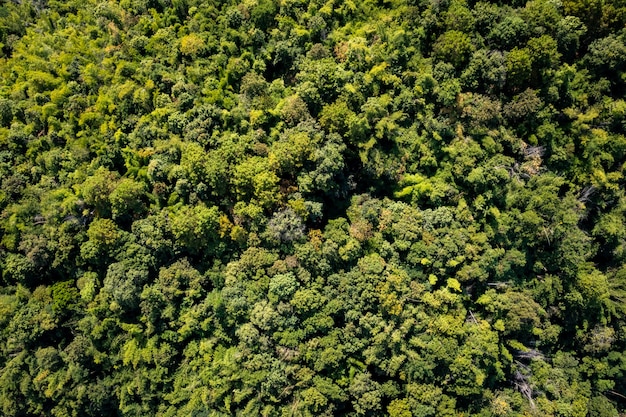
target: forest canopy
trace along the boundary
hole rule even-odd
[[[475,1],[471,0],[227,0],[7,0],[0,4],[0,412],[5,416],[528,416],[617,417],[626,410],[626,1],[618,0]]]

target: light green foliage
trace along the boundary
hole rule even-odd
[[[433,51],[436,57],[452,64],[456,67],[458,67],[465,63],[474,49],[475,49],[469,36],[462,32],[455,30],[450,30],[439,37],[433,47]]]
[[[182,53],[189,56],[194,57],[202,53],[205,47],[204,40],[195,34],[189,34],[180,39],[180,49]]]
[[[94,208],[97,214],[103,217],[107,217],[111,211],[110,198],[111,194],[115,188],[117,176],[113,173],[101,167],[91,176],[86,179],[82,185],[81,193],[86,203]]]
[[[184,252],[187,251],[194,254],[204,250],[210,251],[215,250],[215,245],[219,235],[219,212],[216,206],[207,207],[204,203],[193,207],[184,206],[173,213],[170,219],[172,234],[176,242],[179,249]]]
[[[120,220],[126,218],[137,218],[143,215],[146,208],[145,202],[146,196],[145,191],[145,184],[141,183],[129,178],[125,178],[120,181],[111,193],[109,197],[113,219]]]
[[[532,73],[533,60],[534,58],[530,51],[526,48],[520,48],[514,47],[506,56],[507,82],[515,89],[519,89],[528,84],[530,81]]]

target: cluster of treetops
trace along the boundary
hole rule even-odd
[[[475,1],[471,0],[5,0],[0,6],[0,409],[2,416],[391,416],[507,416],[618,417],[626,408],[626,0]]]

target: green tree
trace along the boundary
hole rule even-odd
[[[434,56],[452,64],[458,68],[464,65],[467,61],[472,53],[475,49],[470,37],[466,34],[457,30],[450,30],[441,35],[437,40],[433,46],[433,50]]]
[[[119,182],[111,193],[109,199],[111,206],[112,218],[122,222],[128,222],[133,218],[137,218],[144,215],[147,208],[146,202],[147,198],[145,184],[141,183],[129,178],[124,178]]]
[[[113,172],[108,171],[105,167],[100,167],[94,174],[86,179],[82,185],[81,190],[81,194],[84,199],[85,203],[94,208],[96,214],[101,217],[109,217],[111,214],[111,204],[110,197],[115,188],[118,176]]]

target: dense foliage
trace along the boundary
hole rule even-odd
[[[626,3],[622,0],[543,0],[500,2],[461,0],[262,0],[224,1],[184,0],[23,0],[0,3],[0,414],[7,416],[453,416],[615,416],[626,410],[626,99]]]

